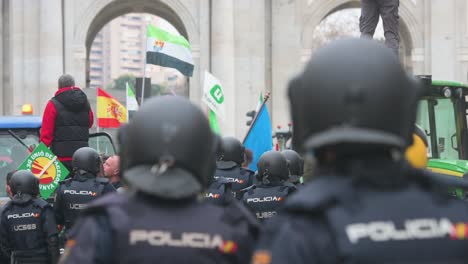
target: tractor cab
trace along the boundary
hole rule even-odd
[[[0,117],[0,205],[7,200],[7,196],[5,188],[6,182],[6,174],[11,171],[16,170],[24,161],[39,143],[40,131],[42,123],[42,119],[40,116],[26,115],[20,116],[6,116]],[[90,134],[89,145],[94,148],[100,153],[108,155],[111,155],[116,153],[113,141],[109,134],[101,132],[99,133]]]
[[[468,86],[464,84],[455,82],[432,80],[431,76],[420,76],[424,83],[424,95],[418,106],[417,119],[416,123],[424,129],[428,138],[428,153],[429,161],[428,168],[435,172],[456,176],[463,176],[468,170],[468,141],[467,114],[468,104],[465,99],[468,95]]]

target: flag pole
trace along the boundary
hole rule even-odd
[[[98,116],[99,107],[98,104],[99,98],[98,94],[99,90],[99,88],[100,87],[96,88],[96,116]],[[97,133],[100,133],[99,124],[99,119],[97,119],[96,125],[96,129]],[[98,154],[100,152],[99,149],[99,137],[96,138],[97,142],[97,150]]]
[[[270,97],[270,93],[267,93],[265,96],[264,100],[254,118],[242,142],[242,144],[244,144],[255,123],[259,115],[259,114],[263,109],[265,105],[266,104]]]
[[[148,24],[147,22],[146,26],[145,39],[144,63],[143,70],[142,91],[141,89],[142,92],[140,105],[144,105],[143,104],[145,93],[145,84],[146,74],[147,56],[147,51],[148,45],[147,47],[148,37]],[[148,19],[147,21],[148,22]]]

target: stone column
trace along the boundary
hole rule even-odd
[[[52,97],[57,89],[57,81],[59,77],[63,72],[63,50],[62,27],[62,15],[61,0],[41,0],[40,12],[40,62],[39,60],[40,76],[39,78],[40,82],[39,91],[40,99],[40,109],[36,108],[35,111],[38,114],[42,113],[48,100]]]
[[[255,110],[258,103],[260,91],[264,93],[272,88],[265,85],[269,83],[271,62],[268,57],[270,56],[270,37],[267,31],[271,28],[266,24],[271,22],[267,19],[270,14],[271,7],[269,4],[270,0],[265,1],[259,0],[236,0],[234,4],[235,22],[235,60],[235,95],[236,99],[235,110],[237,115],[235,124],[236,134],[241,140],[245,135],[249,127],[245,125],[248,119],[245,114],[251,110]],[[258,23],[251,23],[251,17],[254,17]]]
[[[289,81],[302,67],[301,58],[302,47],[301,46],[301,34],[302,26],[298,17],[301,10],[298,10],[299,1],[273,0],[272,13],[272,91],[271,106],[272,124],[274,128],[278,125],[286,126],[290,122],[289,105],[287,98],[287,88]],[[309,30],[315,30],[312,28]]]
[[[10,1],[10,38],[9,42],[10,48],[10,61],[11,65],[10,70],[10,99],[9,114],[19,114],[21,110],[21,106],[24,102],[33,103],[29,100],[34,97],[32,84],[31,80],[35,80],[37,86],[37,69],[34,69],[34,60],[39,59],[33,55],[34,49],[37,49],[37,33],[39,1],[32,1],[27,9],[24,1]],[[24,21],[27,16],[28,20]],[[25,35],[27,31],[28,36]]]
[[[454,16],[456,9],[455,0],[431,0],[431,47],[432,51],[431,54],[432,74],[434,79],[452,80],[456,80],[456,41],[457,29],[456,16]]]
[[[198,45],[191,45],[195,64],[195,68],[194,75],[190,80],[189,93],[190,99],[194,102],[200,105],[203,109],[207,111],[208,109],[204,103],[203,104],[201,100],[203,93],[203,88],[204,74],[205,70],[210,71],[209,67],[210,67],[210,34],[209,30],[210,26],[209,0],[200,0],[199,3],[199,15],[198,19],[199,23],[199,30],[200,34],[199,41]]]
[[[223,135],[235,135],[236,105],[235,91],[236,87],[235,82],[234,63],[235,53],[234,44],[235,46],[234,31],[234,18],[233,9],[234,7],[233,0],[212,0],[212,34],[211,38],[212,52],[212,72],[221,82],[223,86],[226,106],[226,117],[225,122],[221,122],[223,131]]]
[[[3,22],[5,15],[6,11],[2,9],[4,5],[7,0],[2,1],[4,2],[0,2],[0,36],[3,36],[0,40],[0,115],[4,115],[5,114],[4,109],[4,95],[3,97],[4,89],[4,80],[3,75],[4,77],[3,66],[4,63],[3,58],[4,49],[3,44],[4,38],[6,38],[9,36],[4,35],[3,26]]]

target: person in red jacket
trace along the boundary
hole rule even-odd
[[[73,154],[77,149],[88,146],[89,130],[93,125],[94,117],[93,113],[86,95],[80,88],[76,87],[74,79],[71,75],[65,74],[60,77],[58,81],[58,90],[53,97],[48,103],[44,111],[40,137],[40,141],[50,148],[51,150],[66,167],[71,171],[71,158]]]

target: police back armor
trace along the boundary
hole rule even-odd
[[[248,211],[237,203],[231,203],[229,208],[223,208],[208,202],[186,201],[154,201],[155,197],[143,196],[135,196],[127,194],[110,194],[93,203],[85,210],[82,218],[70,235],[77,240],[79,246],[81,239],[86,239],[91,235],[97,238],[96,245],[92,245],[92,249],[77,246],[70,249],[67,263],[141,263],[193,263],[248,263],[251,255],[255,240],[258,234],[258,226],[255,219],[251,217]]]
[[[468,238],[467,234],[468,210],[466,202],[448,199],[443,190],[438,190],[428,182],[428,177],[421,172],[414,172],[407,177],[413,180],[403,186],[385,187],[383,190],[367,184],[357,184],[351,177],[333,176],[320,177],[305,187],[296,195],[290,197],[285,207],[284,215],[266,229],[266,234],[260,244],[260,248],[268,248],[273,256],[273,263],[303,263],[309,261],[317,263],[465,263],[468,256]],[[374,175],[380,179],[385,175]],[[416,182],[414,178],[419,178]]]
[[[233,183],[227,179],[226,179],[222,177],[215,178],[208,188],[205,194],[205,198],[206,200],[222,206],[227,204],[228,203],[233,200],[235,200],[235,195],[237,194],[232,191],[232,187]]]
[[[232,166],[220,168],[217,168],[215,174],[215,179],[218,177],[222,177],[228,179],[232,184],[232,190],[237,199],[241,199],[238,197],[239,191],[248,187],[252,185],[253,183],[254,172],[250,170],[243,168],[238,165],[234,165]]]
[[[79,176],[72,179],[69,179],[62,181],[57,191],[56,201],[54,206],[56,211],[57,219],[57,224],[63,224],[68,229],[73,225],[80,212],[84,209],[87,204],[98,197],[102,195],[105,185],[109,184],[108,179],[104,178],[80,178]]]
[[[284,204],[286,197],[296,190],[294,186],[290,185],[261,185],[247,189],[243,195],[242,201],[247,208],[254,213],[258,220],[264,220],[273,217],[277,215],[277,210]]]
[[[1,216],[1,241],[2,253],[7,255],[12,254],[17,259],[24,258],[34,262],[27,263],[49,263],[48,248],[48,235],[56,232],[55,221],[51,222],[52,226],[47,227],[46,210],[52,210],[51,206],[46,202],[40,199],[33,199],[23,204],[18,205],[11,201],[6,204]],[[51,212],[48,217],[54,217]]]

